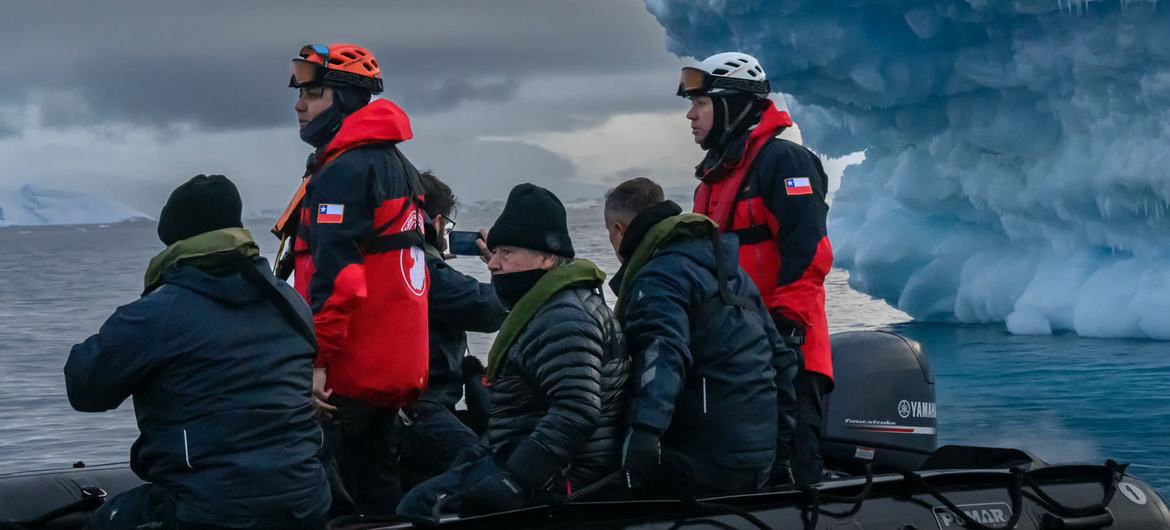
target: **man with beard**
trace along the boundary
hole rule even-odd
[[[804,357],[795,382],[798,406],[792,473],[799,484],[818,483],[824,470],[819,451],[823,413],[822,396],[832,390],[832,362],[826,316],[824,281],[832,265],[832,249],[826,233],[827,179],[818,156],[801,145],[775,137],[793,124],[787,112],[779,110],[768,97],[770,86],[758,59],[742,53],[720,53],[683,69],[677,94],[693,103],[687,115],[695,141],[708,153],[695,172],[701,182],[695,194],[695,212],[706,215],[718,224],[720,231],[739,236],[739,262],[757,286],[781,336]],[[775,482],[785,480],[790,471],[777,466]]]
[[[443,255],[447,250],[446,234],[455,227],[456,198],[450,187],[427,170],[419,175],[425,196],[425,211],[429,219],[426,229],[426,263],[430,280],[429,301],[429,339],[430,353],[429,384],[421,397],[404,411],[410,422],[404,436],[401,460],[404,484],[407,488],[448,469],[458,451],[477,442],[478,436],[456,416],[455,407],[463,397],[465,382],[473,391],[468,395],[469,423],[474,424],[477,416],[487,416],[486,411],[477,410],[476,392],[481,392],[482,369],[464,370],[469,366],[475,366],[475,357],[463,357],[468,348],[467,333],[471,331],[485,333],[498,331],[507,314],[490,284],[484,284],[454,268]]]
[[[303,183],[273,232],[294,244],[280,267],[281,277],[295,271],[295,287],[311,307],[320,347],[313,379],[314,401],[323,416],[331,417],[331,447],[344,488],[362,514],[391,512],[401,497],[396,463],[401,434],[399,410],[415,400],[427,383],[428,349],[427,277],[423,247],[424,222],[418,173],[395,145],[413,138],[409,118],[399,107],[387,99],[370,100],[383,89],[379,65],[369,50],[350,44],[304,45],[292,63],[291,87],[299,91],[296,109],[302,140],[314,147]]]
[[[518,509],[549,495],[566,496],[570,490],[592,485],[618,469],[617,459],[627,401],[629,364],[618,329],[600,291],[605,274],[592,263],[575,257],[563,205],[551,192],[528,183],[513,188],[502,213],[485,238],[492,255],[488,262],[497,296],[510,310],[488,355],[487,374],[490,383],[492,410],[483,444],[465,450],[449,471],[411,490],[397,510],[401,515],[430,516],[440,502],[439,511],[454,510],[469,514]]]

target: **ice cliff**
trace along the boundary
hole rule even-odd
[[[846,171],[830,215],[830,238],[854,288],[881,298],[919,319],[967,322],[1004,322],[1013,333],[1043,334],[1066,329],[1085,336],[1170,338],[1170,8],[1157,2],[1038,0],[858,0],[846,3],[814,0],[645,0],[648,9],[666,29],[669,50],[693,58],[738,49],[760,57],[775,88],[786,93],[807,145],[831,158],[865,150],[865,162]]]

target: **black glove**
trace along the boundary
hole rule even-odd
[[[516,446],[504,465],[504,470],[519,481],[521,485],[530,490],[543,493],[549,491],[563,475],[563,470],[559,461],[552,452],[543,445],[530,439],[526,439]]]
[[[643,481],[654,473],[662,460],[662,453],[659,435],[648,428],[635,424],[630,430],[623,445],[621,460],[622,469],[625,475],[627,486],[632,489],[639,487]]]
[[[790,486],[794,484],[794,479],[789,461],[785,460],[784,462],[778,462],[774,463],[771,469],[768,486],[773,488]]]
[[[286,280],[294,273],[295,265],[294,253],[290,247],[279,259],[274,269],[274,274],[277,278],[288,281]],[[293,239],[290,237],[288,244],[293,245]]]
[[[461,365],[461,370],[464,382],[472,380],[473,378],[477,380],[485,374],[486,368],[480,359],[470,355],[466,355],[462,358]]]
[[[490,513],[517,510],[526,507],[527,493],[523,487],[507,473],[502,471],[483,478],[472,486],[463,496],[459,514],[464,517]]]
[[[486,430],[491,415],[491,399],[489,390],[483,386],[483,377],[485,373],[484,364],[477,358],[469,355],[463,357],[461,368],[465,389],[465,402],[467,410],[465,422],[476,434],[482,435]]]

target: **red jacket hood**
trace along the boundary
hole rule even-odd
[[[388,142],[400,142],[412,139],[413,135],[409,118],[405,112],[393,102],[385,99],[378,99],[363,107],[345,118],[337,133],[321,154],[321,159],[327,161],[346,151],[366,144]]]
[[[720,180],[725,176],[727,171],[738,167],[746,161],[750,162],[767,140],[778,135],[786,128],[793,126],[793,122],[788,112],[777,109],[774,102],[770,101],[766,109],[762,112],[760,120],[755,127],[750,130],[747,138],[735,147],[731,147],[718,159],[713,151],[708,151],[707,157],[696,167],[696,177],[705,182],[714,182]]]
[[[771,102],[762,114],[760,122],[752,134],[754,136],[772,137],[777,135],[785,128],[793,126],[793,122],[788,112],[777,109],[774,102]]]

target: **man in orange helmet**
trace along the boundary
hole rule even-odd
[[[378,62],[368,50],[351,44],[304,45],[292,64],[291,86],[300,92],[295,107],[302,139],[314,147],[302,186],[274,231],[294,245],[279,270],[286,277],[293,268],[296,289],[311,305],[319,347],[313,379],[314,402],[322,416],[330,419],[334,454],[342,483],[361,513],[392,513],[401,496],[395,464],[401,429],[397,411],[417,398],[427,382],[428,350],[427,290],[429,284],[424,260],[422,194],[417,171],[395,146],[413,137],[408,116],[388,99],[370,100],[383,89]]]

